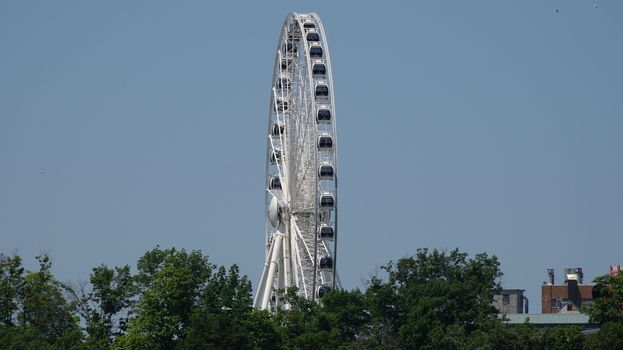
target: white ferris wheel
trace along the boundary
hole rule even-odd
[[[279,37],[275,60],[269,111],[267,138],[265,199],[267,215],[265,226],[265,263],[254,302],[255,308],[270,309],[280,307],[284,304],[276,291],[296,286],[300,296],[314,300],[319,298],[332,289],[341,287],[336,271],[337,255],[337,151],[335,113],[332,76],[328,45],[323,27],[318,15],[314,13],[290,13],[285,20]]]

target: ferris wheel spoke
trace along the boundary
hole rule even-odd
[[[298,242],[301,242],[307,254],[307,258],[309,258],[311,262],[312,260],[313,262],[313,251],[311,250],[313,246],[313,242],[310,242],[312,238],[304,236],[301,232],[301,230],[298,225],[296,218],[293,214],[291,217],[292,226],[298,240]]]

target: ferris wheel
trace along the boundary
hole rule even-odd
[[[285,20],[279,37],[275,60],[270,101],[267,136],[265,201],[267,215],[265,225],[265,263],[253,307],[265,309],[281,307],[285,304],[276,291],[296,286],[300,297],[316,300],[332,289],[341,288],[336,269],[337,257],[337,174],[337,150],[335,113],[332,76],[328,45],[320,18],[314,13],[290,13]]]

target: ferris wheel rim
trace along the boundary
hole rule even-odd
[[[310,292],[305,277],[301,278],[306,298],[310,293],[313,300],[316,295],[316,282],[325,279],[315,277],[318,270],[318,246],[322,245],[321,250],[332,256],[332,280],[331,285],[335,288],[340,286],[336,268],[337,256],[337,210],[338,206],[337,169],[337,137],[335,105],[332,71],[328,45],[322,22],[316,13],[302,14],[290,12],[283,22],[277,43],[271,86],[267,131],[267,139],[265,165],[265,178],[266,182],[265,201],[268,212],[269,199],[272,205],[273,198],[279,200],[285,209],[283,222],[288,222],[291,231],[297,231],[293,236],[290,232],[290,237],[293,241],[300,240],[304,244],[293,245],[293,249],[288,259],[293,259],[295,255],[300,256],[300,245],[306,250],[307,255],[313,256],[313,286]],[[283,45],[289,43],[283,39],[292,24],[296,22],[297,28],[301,35],[298,45],[304,54],[305,60],[305,66],[306,84],[297,86],[309,88],[298,97],[303,96],[303,100],[309,96],[310,106],[306,101],[303,105],[310,111],[315,122],[319,108],[314,93],[318,88],[312,69],[313,65],[310,52],[311,46],[308,42],[308,33],[305,29],[304,19],[311,19],[316,26],[313,33],[317,33],[315,41],[319,41],[324,55],[322,59],[326,70],[323,82],[328,89],[329,97],[322,104],[328,106],[330,113],[330,127],[325,127],[321,130],[330,130],[331,150],[330,155],[321,157],[320,153],[319,126],[314,127],[313,134],[311,138],[314,142],[313,150],[314,162],[313,166],[315,190],[314,199],[313,229],[314,251],[312,255],[299,226],[298,220],[301,214],[293,210],[294,202],[297,198],[297,193],[293,193],[293,186],[298,178],[291,173],[292,167],[290,163],[292,150],[288,142],[294,143],[293,136],[281,132],[281,127],[277,127],[281,155],[277,155],[278,148],[271,132],[275,124],[275,117],[278,123],[282,117],[287,130],[288,120],[283,116],[287,115],[284,109],[280,114],[276,85],[279,81],[283,85],[283,59],[289,60],[288,52],[282,52]],[[320,202],[323,195],[321,183],[319,177],[320,165],[319,158],[331,160],[333,187],[329,186],[331,193],[333,219],[329,216],[327,223],[333,224],[333,249],[329,248],[324,240],[319,241],[318,235],[320,218],[319,212]],[[267,265],[269,260],[268,255],[273,253],[274,245],[270,242],[275,236],[279,244],[290,244],[282,238],[287,235],[280,232],[282,222],[272,228],[267,218],[265,222],[266,257]],[[278,175],[281,195],[276,195],[274,190],[270,189],[275,172],[271,167],[271,161],[274,157]],[[264,273],[260,286],[265,296],[273,282],[271,277],[265,280]],[[296,261],[300,266],[294,266],[292,274],[296,274],[298,267],[303,272],[302,260],[298,257]],[[290,98],[283,99],[284,90],[282,85],[281,94],[282,101],[296,101]],[[254,304],[258,307],[259,290]],[[301,69],[297,65],[297,73],[301,74]],[[274,276],[275,271],[274,267],[270,276]],[[307,112],[307,119],[312,117]],[[318,149],[315,149],[316,142],[318,142]],[[300,55],[291,57],[300,58]],[[322,268],[322,258],[320,264]]]

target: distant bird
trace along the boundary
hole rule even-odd
[[[556,14],[559,13],[559,9],[557,7],[554,11]]]
[[[599,5],[595,3],[594,5],[593,3],[593,8],[595,8],[595,9],[599,7]]]
[[[47,173],[47,171],[43,169],[40,169],[39,172],[39,174],[43,175]]]

